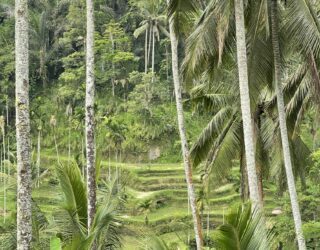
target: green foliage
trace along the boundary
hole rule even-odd
[[[63,249],[61,247],[61,241],[60,239],[56,237],[52,237],[50,240],[50,250],[59,250]]]
[[[58,215],[58,226],[61,231],[57,236],[63,241],[64,249],[89,249],[93,244],[97,244],[98,249],[103,249],[107,246],[112,249],[120,245],[121,241],[120,227],[121,227],[120,221],[116,217],[116,212],[119,207],[119,197],[121,197],[120,193],[114,194],[113,192],[116,181],[111,182],[107,194],[98,208],[93,221],[92,227],[88,231],[87,224],[87,195],[86,186],[83,180],[78,166],[74,163],[68,166],[61,166],[57,167],[57,172],[60,182],[61,188],[65,196],[65,200],[63,208],[67,213],[68,215],[63,214],[63,212]]]
[[[258,212],[252,212],[250,203],[246,205],[241,205],[232,209],[226,217],[226,222],[222,225],[214,232],[213,236],[215,240],[218,249],[269,249],[272,244],[272,234],[266,230],[264,224],[264,220]]]

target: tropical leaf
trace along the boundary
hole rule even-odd
[[[193,21],[198,14],[200,10],[200,8],[199,1],[195,0],[169,0],[168,3],[168,14],[169,18],[172,18],[173,23],[174,31],[177,36],[188,33],[189,26],[193,27],[192,26]]]
[[[144,24],[135,30],[133,34],[135,38],[137,38],[146,31],[149,27],[149,23],[146,23]]]
[[[320,23],[316,12],[309,0],[289,0],[287,6],[286,22],[285,27],[285,33],[288,37],[288,41],[292,41],[292,45],[302,50],[306,54],[310,53],[310,48],[315,55],[318,59],[320,55]]]
[[[50,240],[50,250],[59,250],[63,249],[61,247],[61,242],[60,238],[54,237],[53,236]]]
[[[263,217],[256,211],[252,211],[250,203],[245,205],[240,205],[236,207],[232,208],[228,215],[226,216],[225,223],[217,228],[213,235],[217,245],[217,250],[227,250],[231,249],[240,250],[244,250],[271,249],[271,245],[273,240],[273,236],[271,232],[266,230]]]
[[[87,195],[86,186],[82,179],[80,170],[78,166],[74,162],[68,166],[63,166],[61,165],[57,167],[57,172],[60,183],[60,185],[65,197],[65,203],[64,207],[71,217],[72,217],[78,228],[79,232],[85,234],[85,228],[87,224]]]

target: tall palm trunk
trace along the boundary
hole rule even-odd
[[[41,127],[38,128],[38,132],[37,149],[37,159],[36,163],[37,167],[37,186],[39,189],[40,185],[40,168],[41,154],[40,156],[41,152]]]
[[[4,212],[3,217],[3,221],[5,224],[6,218],[6,198],[7,200],[6,193],[6,180],[9,178],[6,175],[6,154],[5,131],[5,122],[3,117],[2,131],[3,152],[3,160],[2,158],[3,170],[4,175],[3,182],[3,188],[4,192],[3,199],[3,208]]]
[[[243,124],[243,128],[245,147],[245,151],[247,168],[249,189],[250,194],[250,198],[254,206],[260,206],[262,205],[259,199],[259,195],[257,178],[255,162],[255,154],[253,136],[253,129],[251,113],[248,80],[247,56],[246,47],[245,29],[244,20],[244,13],[243,0],[235,0],[235,8],[236,30],[237,53],[238,67],[239,81],[240,91],[241,107]]]
[[[8,133],[7,140],[7,152],[8,168],[8,177],[10,177],[10,163],[9,165],[10,161],[10,146],[9,129],[9,109],[8,100],[7,98],[6,105],[6,124]],[[10,185],[10,178],[8,178],[8,185]]]
[[[148,69],[148,29],[146,29],[145,34],[145,73],[147,73]]]
[[[153,27],[152,22],[149,26],[149,42],[148,57],[148,66],[150,61],[151,50],[152,48],[151,49],[152,43],[152,35]]]
[[[71,157],[71,119],[69,115],[68,124],[69,128],[68,129],[68,166],[70,165]]]
[[[45,55],[46,51],[45,53],[46,49],[46,46],[43,46],[40,50],[39,56],[40,58],[40,76],[42,81],[43,87],[44,88],[46,87],[47,81],[47,77],[45,65],[45,61],[46,53]]]
[[[293,175],[291,158],[290,153],[289,142],[286,121],[286,117],[282,86],[281,81],[281,70],[280,49],[278,33],[278,17],[277,10],[278,12],[277,0],[271,0],[271,25],[272,41],[274,60],[274,79],[277,97],[277,102],[279,121],[283,153],[285,169],[287,178],[288,187],[291,203],[292,210],[295,226],[296,235],[298,243],[299,249],[302,250],[306,249],[305,240],[303,235],[301,218],[294,177]]]
[[[192,168],[189,156],[189,150],[184,123],[184,118],[182,101],[182,97],[180,81],[179,76],[178,53],[178,41],[173,28],[173,22],[171,18],[169,22],[171,44],[172,56],[172,69],[174,84],[175,91],[178,122],[180,136],[183,156],[185,172],[186,179],[187,183],[188,193],[193,220],[196,241],[198,250],[202,249],[203,243],[203,236],[200,218],[197,209],[195,193],[192,176]]]
[[[27,250],[31,249],[30,243],[32,238],[31,209],[31,171],[30,132],[29,105],[29,60],[28,27],[28,0],[15,0],[15,61],[16,83],[16,129],[17,151],[17,250]]]
[[[152,84],[154,81],[154,72],[155,56],[155,33],[153,29],[152,32]]]
[[[87,179],[88,201],[88,232],[93,221],[96,209],[96,184],[95,161],[95,152],[94,129],[94,96],[95,92],[94,79],[94,11],[93,0],[86,0],[87,7],[87,21],[86,62],[86,98],[85,109],[86,115],[85,119],[86,141],[86,147],[87,169]]]
[[[111,61],[112,67],[112,76],[111,80],[112,84],[112,95],[115,96],[115,66],[113,60]],[[112,55],[114,55],[115,47],[115,43],[114,41],[112,32],[110,32],[110,36],[111,46]]]

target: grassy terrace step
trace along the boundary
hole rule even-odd
[[[139,183],[137,183],[141,186],[152,185],[173,184],[171,185],[181,184],[186,185],[186,182],[184,177],[179,177],[173,176],[175,177],[171,177],[163,178],[165,177],[157,178],[140,178],[138,179]],[[201,182],[197,179],[195,179],[194,182],[195,184]]]
[[[183,196],[187,197],[187,190],[185,189],[176,189],[178,190],[167,189],[152,191],[142,192],[131,188],[127,188],[127,192],[131,195],[138,199],[148,198],[151,199],[155,199],[165,197],[171,199],[169,198],[183,197]]]
[[[162,184],[156,184],[148,185],[142,186],[144,185],[138,185],[134,188],[138,191],[153,191],[169,189],[172,190],[178,190],[185,189],[187,188],[186,183],[164,183]],[[199,188],[202,185],[199,183],[195,183],[194,186]]]
[[[239,194],[235,193],[233,194],[227,195],[215,198],[210,198],[209,201],[210,205],[224,204],[229,205],[231,203],[238,201],[240,201],[240,197]],[[176,197],[176,202],[180,202],[179,203],[183,202],[187,202],[187,197]]]
[[[223,195],[227,193],[234,192],[235,190],[235,185],[233,184],[228,184],[224,185],[218,188],[213,191],[213,196],[219,195]]]
[[[161,211],[156,211],[153,213],[147,214],[148,220],[148,225],[151,226],[155,226],[163,224],[165,224],[173,222],[191,222],[192,216],[190,212],[189,215],[187,209],[185,210],[180,209],[182,208],[172,208],[168,207],[163,210],[167,212],[165,213]],[[133,216],[125,216],[127,215],[122,216],[123,220],[127,223],[141,224],[145,224],[145,215],[141,214],[143,215]],[[220,210],[216,210],[209,213],[210,219],[214,221],[222,221],[224,212]],[[203,213],[204,219],[207,218],[207,213]]]
[[[184,176],[184,170],[182,169],[150,169],[144,168],[146,169],[135,170],[135,173],[142,177],[157,177],[162,176],[160,177],[177,176]]]

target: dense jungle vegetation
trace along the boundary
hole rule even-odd
[[[64,249],[146,249],[150,250],[175,249],[287,249],[320,249],[320,2],[315,0],[42,0],[0,0],[0,249],[12,250],[45,249],[55,250]]]

